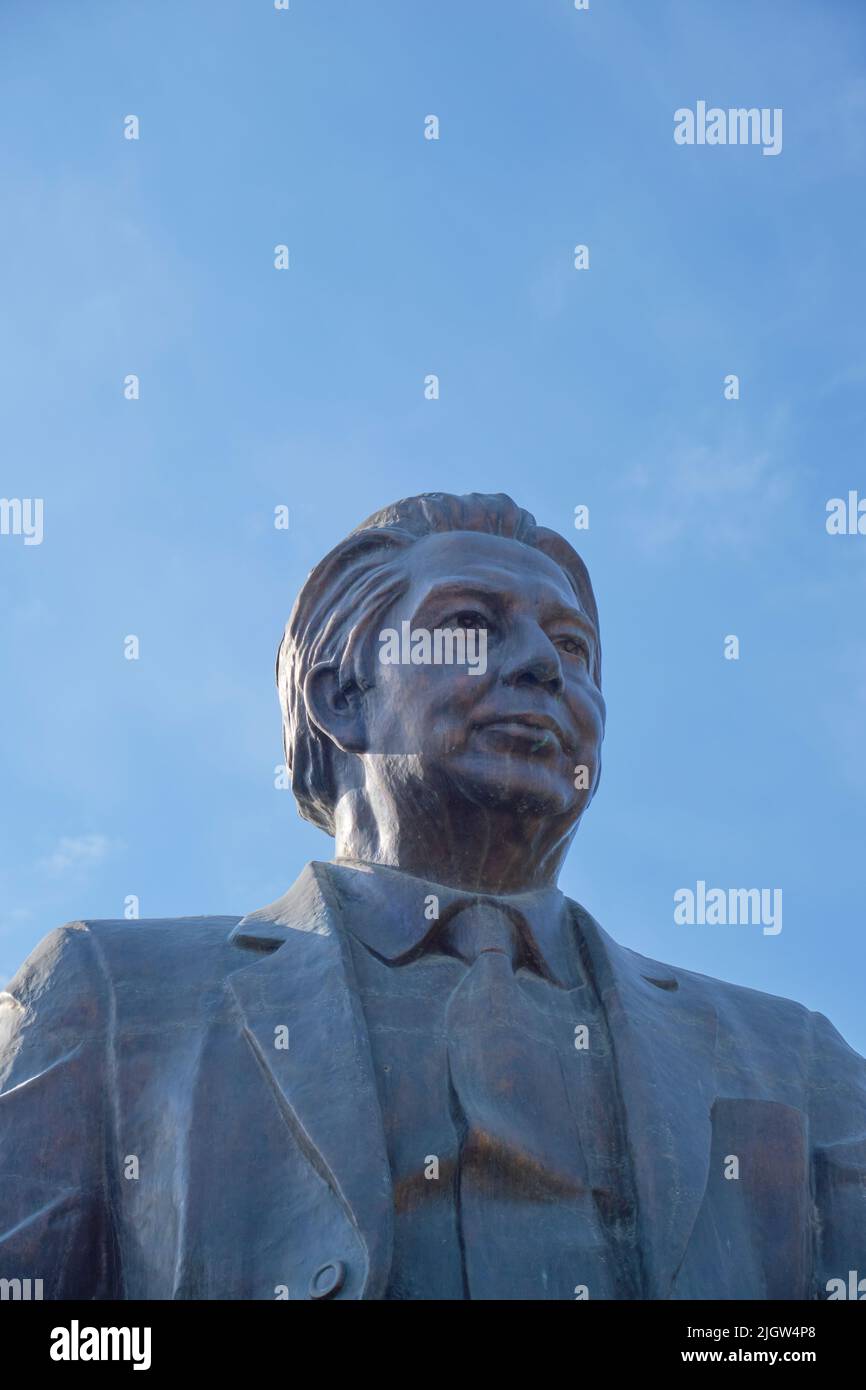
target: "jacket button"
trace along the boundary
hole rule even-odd
[[[334,1261],[321,1266],[311,1278],[309,1289],[309,1298],[313,1300],[322,1300],[333,1296],[341,1289],[345,1281],[346,1272],[345,1265],[340,1261]]]

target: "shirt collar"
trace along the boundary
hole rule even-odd
[[[476,902],[491,902],[518,913],[525,926],[530,951],[539,959],[545,973],[558,985],[572,985],[577,967],[577,952],[571,942],[569,928],[571,921],[568,901],[556,886],[517,894],[478,894],[413,876],[399,869],[358,861],[340,860],[324,865],[342,906],[346,925],[365,946],[389,963],[404,963],[422,952],[457,908]]]

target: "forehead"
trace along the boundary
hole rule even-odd
[[[413,544],[404,556],[409,582],[409,598],[418,601],[443,584],[453,585],[461,583],[502,594],[554,601],[577,608],[581,606],[568,577],[556,562],[538,550],[512,539],[486,533],[458,531],[432,534]]]

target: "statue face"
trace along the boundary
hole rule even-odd
[[[476,532],[450,532],[422,538],[406,552],[409,589],[383,616],[381,629],[435,632],[459,627],[486,632],[486,669],[456,664],[383,664],[376,654],[375,686],[365,694],[365,760],[415,755],[395,763],[401,777],[439,791],[451,787],[473,802],[531,813],[578,817],[596,787],[605,705],[590,673],[597,634],[560,567],[543,553],[514,540]]]

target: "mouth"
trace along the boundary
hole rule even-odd
[[[487,730],[522,744],[530,743],[540,750],[557,743],[562,750],[571,756],[573,750],[570,742],[560,724],[552,717],[531,712],[497,716],[479,721],[475,727]]]

